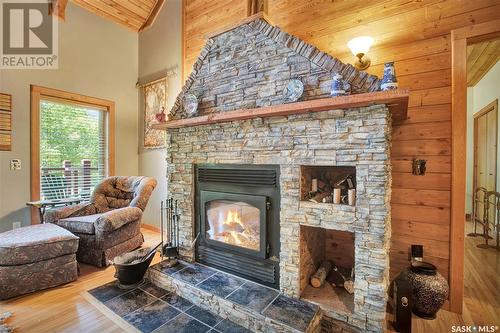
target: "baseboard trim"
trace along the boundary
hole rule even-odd
[[[156,226],[147,224],[141,224],[141,228],[142,228],[153,231],[159,233],[160,233],[160,228]]]

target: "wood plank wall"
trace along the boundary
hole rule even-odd
[[[394,59],[400,87],[409,88],[411,92],[409,104],[409,120],[394,124],[392,156],[393,160],[391,273],[392,277],[408,265],[408,249],[411,244],[419,243],[424,245],[425,259],[437,265],[440,272],[448,277],[449,269],[450,192],[451,166],[451,52],[450,30],[465,26],[500,18],[500,0],[402,0],[368,1],[348,0],[335,2],[324,0],[309,1],[283,0],[270,0],[268,15],[274,24],[346,62],[352,62],[353,58],[346,45],[351,38],[362,35],[369,35],[375,38],[375,44],[369,52],[372,64],[368,72],[382,76],[384,63]],[[185,0],[184,23],[184,53],[185,57],[184,74],[189,74],[192,65],[204,43],[203,35],[244,18],[246,14],[246,0]],[[423,176],[411,176],[411,161],[414,157],[427,159],[427,174]]]
[[[247,16],[247,0],[183,0],[183,56],[183,77],[186,78],[191,72],[193,63],[196,61],[200,51],[205,44],[207,35],[214,31],[231,24],[236,23]]]

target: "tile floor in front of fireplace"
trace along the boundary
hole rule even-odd
[[[117,315],[142,332],[153,333],[167,332],[178,333],[218,332],[225,333],[249,333],[249,330],[200,307],[173,292],[161,288],[147,281],[136,288],[131,290],[123,290],[118,288],[115,280],[99,287],[89,290],[89,294]],[[239,305],[290,326],[301,331],[305,330],[317,312],[317,306],[303,301],[290,298],[285,296],[277,290],[225,273],[197,263],[192,264],[180,261],[175,267],[168,267],[161,262],[151,267],[171,276]]]
[[[190,263],[179,261],[177,265],[172,267],[168,267],[165,261],[152,266],[151,269],[155,269],[175,279],[181,280],[195,287],[203,290],[211,294],[227,300],[244,308],[248,311],[254,312],[282,323],[298,331],[305,332],[318,311],[318,306],[304,301],[288,297],[284,295],[279,291],[197,263]]]
[[[128,323],[142,332],[200,333],[204,332],[217,333],[250,333],[249,330],[200,307],[173,292],[161,288],[148,281],[131,290],[123,290],[118,288],[115,280],[106,284],[88,291],[90,295]],[[318,310],[317,306],[303,301],[290,298],[276,290],[196,263],[192,264],[180,261],[175,267],[168,267],[162,262],[150,267],[175,278],[222,298],[226,299],[247,309],[254,312],[283,323],[299,331],[305,331]]]
[[[193,304],[189,301],[173,293],[147,282],[132,290],[122,290],[117,287],[116,280],[89,291],[92,296],[117,315],[142,332],[167,333],[194,333],[213,332],[250,333],[250,331],[228,320],[218,316]]]

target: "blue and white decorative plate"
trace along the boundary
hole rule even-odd
[[[192,116],[196,115],[198,106],[198,101],[196,96],[192,94],[185,94],[183,102],[183,107],[187,115]]]
[[[298,79],[291,79],[287,84],[284,89],[283,92],[283,96],[284,102],[294,102],[298,100],[302,95],[304,90],[304,86],[302,82]]]

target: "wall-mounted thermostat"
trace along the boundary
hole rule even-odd
[[[10,170],[21,170],[22,165],[21,164],[21,160],[19,159],[11,159],[10,162]]]

